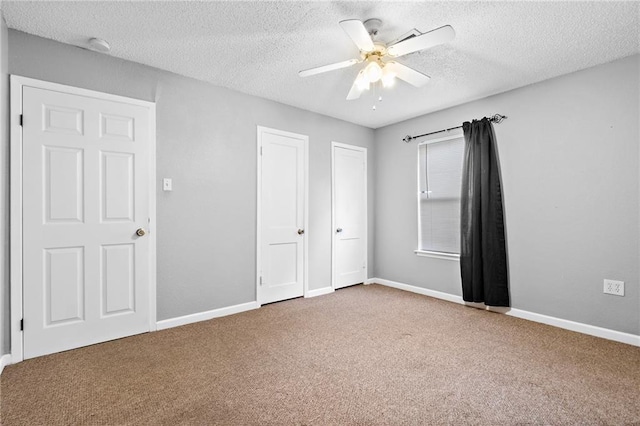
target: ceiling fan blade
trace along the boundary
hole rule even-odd
[[[455,31],[451,26],[446,25],[415,37],[410,38],[395,44],[387,48],[387,53],[392,56],[397,57],[425,49],[451,41],[455,38]]]
[[[384,69],[389,71],[395,73],[396,77],[403,80],[412,85],[417,87],[421,87],[428,83],[430,79],[430,77],[416,70],[396,62],[390,62],[384,65]]]
[[[351,66],[360,62],[358,59],[353,59],[345,61],[318,67],[301,71],[299,73],[299,77],[305,77],[318,74]]]
[[[339,23],[344,30],[356,45],[360,51],[365,52],[372,52],[375,48],[373,42],[369,34],[362,21],[353,19],[349,20],[340,21]]]
[[[352,86],[347,96],[346,100],[351,100],[358,99],[360,96],[363,90],[359,87],[358,82],[362,76],[365,70],[361,70],[358,74],[352,85]]]

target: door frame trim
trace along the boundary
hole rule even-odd
[[[262,220],[261,221],[262,209],[261,201],[262,195],[262,156],[261,152],[262,146],[262,134],[267,132],[283,136],[297,138],[303,140],[304,148],[304,177],[303,224],[305,231],[303,243],[303,260],[304,264],[303,279],[303,297],[307,297],[309,291],[308,286],[308,273],[309,269],[308,254],[308,247],[309,189],[309,136],[300,134],[257,125],[256,149],[257,173],[256,177],[257,181],[256,230],[256,303],[259,308],[261,305],[261,296],[260,285],[262,254],[261,246],[262,240],[261,232]]]
[[[22,148],[23,137],[20,119],[23,108],[23,87],[30,87],[118,102],[149,108],[149,150],[148,154],[149,166],[148,176],[149,180],[149,272],[149,331],[156,331],[156,208],[156,103],[74,87],[15,75],[10,75],[10,154],[9,158],[10,178],[10,209],[9,213],[10,221],[9,234],[10,246],[9,250],[10,262],[10,351],[12,364],[23,361],[23,332],[20,328],[20,322],[23,318],[23,245],[22,222],[23,203],[22,196],[23,187],[22,174],[23,153]]]
[[[336,281],[335,277],[336,273],[335,267],[336,237],[336,213],[335,190],[336,186],[335,179],[335,148],[340,148],[363,152],[364,154],[364,200],[365,206],[364,225],[365,233],[364,231],[365,271],[365,284],[368,277],[368,217],[368,163],[368,152],[366,147],[357,146],[333,141],[331,143],[331,287],[335,292],[336,288]]]

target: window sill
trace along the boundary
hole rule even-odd
[[[460,255],[458,254],[441,252],[427,251],[419,250],[415,250],[414,253],[418,256],[423,257],[427,257],[446,260],[459,261]]]

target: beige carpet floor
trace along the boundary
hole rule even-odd
[[[120,425],[124,424],[157,425],[217,424],[230,425],[371,425],[474,424],[491,425],[540,424],[563,425],[640,424],[640,348],[375,285],[351,287],[326,296],[276,303],[253,311],[29,360],[6,368],[1,377],[1,417],[3,425],[58,425],[67,424]]]

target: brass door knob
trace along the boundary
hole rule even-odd
[[[146,235],[146,231],[142,228],[140,228],[136,230],[136,235],[141,237],[145,235]]]

